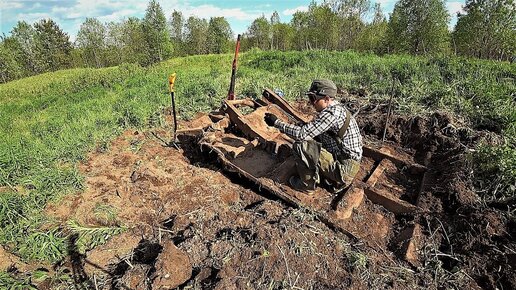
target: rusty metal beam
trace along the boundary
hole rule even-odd
[[[394,163],[399,166],[407,166],[414,172],[412,173],[420,174],[424,173],[427,169],[426,167],[420,164],[406,161],[388,152],[377,149],[367,146],[363,146],[363,155],[371,158],[377,161],[381,161],[383,159],[389,159]]]
[[[340,202],[339,202],[335,211],[335,216],[339,219],[344,219],[342,220],[348,219],[352,216],[353,210],[359,207],[363,203],[364,197],[364,190],[361,188],[350,188],[345,194]]]
[[[419,256],[420,244],[424,238],[424,236],[420,224],[416,223],[408,226],[401,231],[400,232],[397,237],[394,238],[393,242],[401,245],[401,252],[402,258],[408,262],[413,266],[416,267],[420,266]]]
[[[286,202],[290,206],[303,208],[315,215],[324,223],[334,230],[346,235],[352,239],[359,240],[354,234],[342,227],[339,223],[339,219],[332,215],[330,215],[326,212],[314,209],[295,197],[288,194],[276,186],[275,186],[273,182],[269,183],[255,177],[237,166],[227,159],[222,151],[211,144],[206,142],[201,142],[200,145],[203,150],[207,150],[210,152],[215,152],[218,160],[226,171],[236,173],[254,183],[262,189],[264,189],[271,194]]]
[[[309,119],[307,117],[303,116],[290,106],[290,105],[286,100],[279,96],[271,90],[267,88],[265,88],[263,93],[262,94],[263,97],[267,100],[274,104],[278,105],[280,108],[286,112],[291,115],[299,121],[305,123],[309,122]]]
[[[222,164],[224,168],[230,172],[236,173],[244,177],[250,181],[272,193],[279,198],[288,204],[292,206],[296,206],[300,204],[299,200],[283,192],[278,190],[272,186],[263,182],[260,182],[260,180],[246,171],[240,168],[227,159],[222,151],[211,144],[204,142],[200,143],[201,148],[209,149],[217,154],[218,161]]]
[[[380,163],[378,165],[374,170],[373,172],[366,181],[366,185],[369,187],[373,188],[376,184],[379,178],[383,173],[385,169],[387,161],[387,159],[382,159]]]
[[[254,108],[257,106],[261,106],[254,101],[252,99],[246,98],[247,99],[230,100],[226,100],[226,102],[235,106],[246,106]]]
[[[374,203],[381,205],[390,211],[396,214],[408,214],[416,212],[419,208],[415,206],[406,201],[405,201],[386,193],[380,192],[366,186],[365,190],[366,196]]]
[[[232,103],[225,100],[223,106],[224,111],[228,114],[231,121],[246,135],[251,138],[258,138],[260,142],[265,143],[271,140],[267,140],[266,136],[255,130],[252,126],[248,124],[244,117],[241,113]]]

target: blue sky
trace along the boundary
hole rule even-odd
[[[0,0],[0,30],[2,34],[9,35],[16,22],[23,20],[31,24],[43,18],[51,18],[74,40],[80,26],[84,21],[86,17],[95,17],[102,22],[119,21],[132,16],[143,18],[149,0],[30,0]],[[245,32],[253,20],[263,15],[269,18],[273,11],[278,11],[282,22],[289,22],[294,12],[306,10],[311,0],[278,0],[274,1],[262,0],[227,0],[223,1],[207,0],[158,0],[168,19],[174,9],[180,11],[187,17],[191,15],[208,19],[215,16],[224,16],[229,22],[235,34]],[[452,17],[450,28],[456,23],[456,13],[461,10],[465,0],[456,0],[454,1],[446,1],[447,8]],[[387,16],[392,10],[396,0],[371,0],[372,3],[380,2],[384,12]],[[322,0],[316,1],[321,4]]]

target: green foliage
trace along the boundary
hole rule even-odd
[[[104,57],[106,33],[106,28],[100,21],[95,18],[86,18],[85,22],[81,26],[77,35],[77,41],[78,47],[83,49],[83,55],[85,63],[89,66],[98,68],[104,66]]]
[[[366,255],[360,252],[350,251],[352,252],[347,253],[347,257],[349,261],[349,264],[352,269],[361,270],[367,269],[366,268],[368,259]]]
[[[36,52],[36,45],[35,41],[36,37],[36,30],[30,25],[24,21],[18,21],[17,25],[12,29],[11,34],[12,45],[13,55],[15,55],[17,63],[23,68],[23,76],[31,75],[35,74],[39,72],[37,67]],[[10,42],[6,40],[6,45]]]
[[[43,268],[38,269],[32,272],[30,276],[23,274],[19,274],[14,277],[12,273],[0,272],[0,289],[5,290],[10,290],[21,289],[26,290],[39,289],[33,285],[44,282],[52,289],[74,289],[78,287],[77,283],[74,283],[71,273],[68,272],[65,267],[59,267],[56,272],[51,272]]]
[[[141,65],[146,65],[147,46],[142,23],[139,19],[134,17],[130,17],[124,22],[122,24],[119,38],[121,39],[120,42],[121,51],[117,52],[122,55],[121,56],[120,62],[129,63],[137,63]]]
[[[372,22],[364,27],[362,31],[358,36],[355,43],[354,48],[359,51],[369,51],[379,53],[385,52],[385,37],[387,30],[388,24],[384,17],[383,12],[379,3],[376,3],[374,7],[374,18]]]
[[[63,259],[66,254],[67,243],[61,232],[56,228],[48,230],[35,230],[31,232],[26,236],[24,241],[18,241],[16,249],[16,252],[27,261],[34,261],[34,260],[55,262]]]
[[[497,147],[482,145],[473,155],[473,159],[475,166],[475,176],[474,181],[480,195],[488,201],[501,200],[516,196],[516,144],[507,144]]]
[[[208,28],[207,41],[208,52],[217,54],[221,53],[228,52],[230,48],[229,46],[231,37],[233,33],[229,24],[224,17],[212,17],[209,22]]]
[[[501,63],[439,57],[429,58],[416,58],[405,56],[392,56],[380,57],[372,55],[361,55],[350,52],[292,52],[284,53],[272,52],[254,53],[246,56],[239,72],[242,76],[240,82],[247,82],[248,74],[250,83],[253,87],[251,95],[259,95],[262,86],[282,86],[288,98],[296,98],[308,85],[308,80],[318,77],[333,78],[342,88],[354,90],[365,87],[379,95],[387,95],[391,91],[393,72],[401,83],[396,86],[397,103],[400,109],[420,111],[428,109],[439,109],[454,112],[469,118],[474,128],[490,130],[508,135],[514,131],[516,112],[512,95],[515,87],[516,68],[507,63]],[[262,77],[270,83],[259,83]],[[243,90],[250,91],[245,86]]]
[[[170,57],[172,53],[172,47],[169,38],[165,14],[158,2],[154,0],[150,0],[143,21],[143,30],[147,45],[147,51],[146,49],[147,57],[146,64],[152,64],[161,61]]]
[[[117,224],[118,221],[117,216],[118,209],[108,204],[98,203],[94,206],[93,212],[97,220],[103,225],[112,225]]]
[[[171,16],[170,21],[170,36],[174,47],[174,51],[176,55],[181,56],[185,54],[183,42],[184,42],[184,36],[183,29],[185,20],[183,15],[180,11],[174,10]]]
[[[5,41],[0,44],[0,83],[4,83],[13,79],[17,79],[24,75],[23,68],[19,63],[16,58],[16,52],[8,46]]]
[[[194,16],[190,16],[187,20],[185,26],[185,35],[184,37],[186,49],[185,53],[190,55],[199,54],[205,54],[207,51],[205,42],[208,29],[208,23],[205,19],[201,19]]]
[[[77,284],[73,279],[70,272],[64,267],[59,267],[56,272],[51,273],[45,269],[39,269],[31,273],[31,279],[35,282],[40,283],[46,281],[51,288],[52,289],[69,289],[73,287],[75,288],[79,288]]]
[[[68,68],[70,67],[70,56],[72,49],[72,45],[67,34],[63,32],[56,22],[51,19],[44,19],[34,24],[36,32],[35,37],[35,52],[37,72],[52,71]]]
[[[8,273],[4,272],[0,272],[0,289],[11,290],[36,290],[37,288],[30,283],[30,278],[20,279],[13,277]]]
[[[74,244],[72,245],[78,253],[84,254],[88,250],[95,248],[95,247],[103,244],[113,236],[121,233],[126,230],[124,227],[88,227],[80,225],[79,223],[73,220],[67,222],[67,227],[70,231],[72,235]]]
[[[269,37],[271,28],[269,23],[266,17],[264,16],[256,19],[250,24],[247,34],[248,44],[251,47],[256,47],[262,49],[270,49],[270,41]]]
[[[516,5],[514,0],[468,0],[464,8],[465,14],[458,14],[458,20],[453,33],[454,45],[458,54],[482,58],[487,58],[503,60],[510,60],[514,58],[516,46]]]
[[[55,262],[61,260],[66,253],[66,240],[61,233],[58,228],[40,214],[40,212],[43,208],[41,202],[38,200],[36,192],[32,192],[25,196],[15,192],[3,192],[0,196],[0,221],[2,226],[0,229],[0,243],[7,246],[7,248],[16,253],[23,259],[28,261],[35,260]]]
[[[310,50],[314,49],[367,51],[377,53],[408,53],[422,55],[440,55],[454,52],[461,55],[502,60],[513,60],[516,43],[515,0],[467,0],[465,8],[466,14],[458,14],[458,21],[451,42],[448,30],[449,17],[443,0],[402,0],[397,2],[388,23],[384,17],[379,2],[372,9],[370,0],[332,0],[319,3],[313,0],[306,11],[296,11],[289,23],[281,23],[278,12],[274,11],[269,19],[264,15],[252,21],[242,39],[242,51],[258,48],[264,50]],[[222,53],[232,50],[234,42],[231,29],[225,17],[214,17],[209,21],[193,16],[185,20],[181,12],[174,10],[168,23],[158,0],[149,0],[144,19],[131,17],[121,22],[101,23],[93,18],[87,18],[77,33],[77,47],[72,47],[68,37],[53,20],[47,19],[36,23],[32,26],[23,21],[18,22],[8,37],[0,37],[0,83],[40,73],[71,67],[106,67],[132,63],[148,66],[172,57],[213,53]]]
[[[400,0],[395,6],[388,25],[387,36],[388,51],[396,53],[429,54],[436,54],[448,52],[449,47],[449,38],[448,27],[449,17],[443,0]]]

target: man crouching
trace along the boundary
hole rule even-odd
[[[295,140],[293,151],[296,158],[296,167],[298,175],[292,176],[289,180],[290,185],[297,190],[312,194],[315,186],[323,181],[321,176],[333,190],[337,191],[350,185],[353,179],[358,172],[362,155],[362,138],[356,121],[349,111],[341,104],[334,100],[337,93],[337,88],[333,81],[322,79],[313,81],[309,90],[306,94],[310,102],[319,114],[311,122],[301,125],[290,124],[283,122],[271,113],[266,113],[264,119],[267,125],[275,127]]]

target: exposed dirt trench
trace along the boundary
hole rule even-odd
[[[464,155],[468,147],[486,137],[484,133],[471,131],[444,113],[425,117],[395,116],[387,132],[388,144],[402,153],[412,156],[418,163],[427,165],[430,171],[424,182],[429,186],[420,196],[400,195],[400,199],[419,205],[425,212],[417,215],[394,214],[367,199],[363,208],[353,212],[353,225],[372,225],[353,229],[365,234],[357,239],[342,234],[330,227],[311,211],[290,206],[236,174],[225,173],[208,152],[200,152],[194,140],[183,139],[180,151],[166,146],[156,136],[169,136],[169,132],[158,130],[142,132],[128,131],[111,143],[107,151],[92,152],[79,168],[86,177],[84,192],[69,196],[61,204],[47,206],[46,212],[62,221],[73,219],[86,226],[109,226],[124,225],[128,229],[123,233],[113,237],[105,244],[97,247],[60,266],[74,268],[74,273],[82,273],[76,282],[87,281],[99,289],[298,289],[406,289],[427,288],[514,289],[516,285],[512,274],[515,226],[496,209],[482,208],[465,175],[467,168]],[[363,107],[357,119],[364,134],[371,140],[378,140],[383,132],[384,107]],[[396,166],[387,164],[385,190],[396,192],[412,192],[421,186],[420,181],[398,177]],[[420,224],[420,238],[415,245],[418,256],[415,264],[406,260],[406,249],[402,249],[405,225]],[[372,173],[366,169],[377,165],[374,160],[364,159],[364,179]],[[180,124],[183,128],[196,127],[205,117],[200,116],[196,120]],[[393,191],[395,186],[415,189]]]

